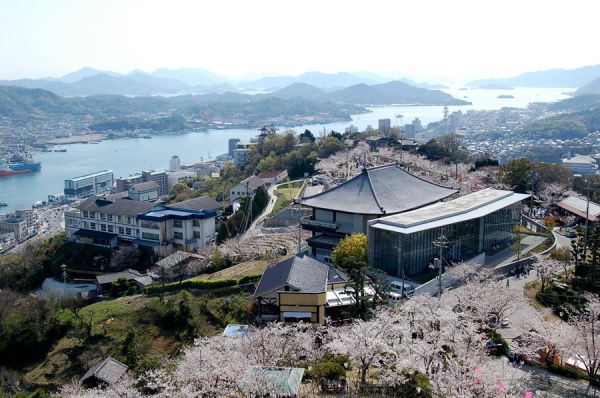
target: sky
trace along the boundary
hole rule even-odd
[[[598,19],[600,1],[474,0],[433,1],[429,0],[344,0],[263,1],[259,0],[183,1],[179,0],[0,0],[0,79],[58,77],[86,66],[123,73],[138,69],[150,72],[158,68],[199,67],[230,77],[285,74],[295,75],[314,70],[331,73],[367,71],[407,76],[433,82],[466,81],[471,79],[509,77],[525,72],[555,68],[572,68],[600,63]]]

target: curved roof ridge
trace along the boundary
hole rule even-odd
[[[365,169],[365,171],[367,175],[367,180],[369,183],[370,188],[371,186],[371,191],[373,192],[373,196],[377,204],[381,211],[381,213],[385,213],[385,210],[382,205],[379,199],[376,191],[374,186],[373,185],[370,174],[370,170],[369,169]]]

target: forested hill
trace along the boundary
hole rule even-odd
[[[173,97],[131,97],[111,95],[63,98],[45,90],[6,86],[0,86],[0,117],[22,118],[67,115],[88,115],[97,118],[161,113],[165,114],[200,115],[208,114],[212,116],[229,117],[235,115],[248,119],[263,119],[285,115],[308,116],[318,114],[326,114],[334,118],[349,119],[351,114],[363,113],[367,110],[359,106],[348,104],[335,104],[329,101],[321,101],[299,98],[274,98],[262,96],[253,96],[235,93],[179,96]]]
[[[596,131],[600,131],[600,106],[595,108],[583,110],[577,112],[567,113],[536,121],[525,126],[521,134],[524,138],[533,139],[574,139],[583,138],[589,134]]]

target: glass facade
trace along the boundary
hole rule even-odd
[[[447,225],[407,234],[375,228],[370,228],[371,251],[370,255],[372,265],[383,270],[393,276],[400,276],[403,267],[407,275],[414,275],[428,270],[428,266],[433,263],[433,259],[439,255],[439,250],[432,242],[444,234],[449,240],[448,248],[444,250],[444,258],[451,261],[462,261],[470,259],[485,251],[489,252],[508,247],[514,238],[513,229],[519,223],[520,211],[520,204],[515,204],[489,214],[483,217],[454,224]]]

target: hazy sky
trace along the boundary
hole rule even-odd
[[[126,73],[137,68],[150,72],[157,68],[202,67],[223,75],[236,76],[255,73],[294,74],[315,70],[326,72],[354,71],[394,72],[431,80],[460,80],[481,77],[506,77],[524,72],[558,67],[569,68],[600,63],[598,16],[600,12],[600,1],[479,0],[465,1],[390,0],[334,1],[330,0],[274,1],[249,0],[163,1],[129,0],[0,0],[0,78],[11,79],[29,77],[60,76],[85,66]]]

